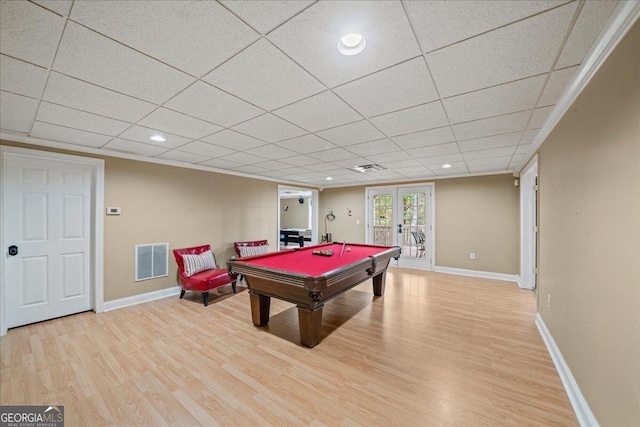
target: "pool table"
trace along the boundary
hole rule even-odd
[[[384,292],[386,271],[391,259],[400,257],[400,248],[396,247],[359,244],[347,244],[343,253],[343,243],[329,243],[237,259],[228,261],[229,274],[243,276],[249,289],[253,324],[263,326],[268,324],[271,297],[297,304],[301,343],[307,347],[313,347],[319,342],[323,307],[325,302],[369,279],[373,279],[373,291],[375,296],[382,296]],[[313,251],[334,251],[332,256],[316,255]]]

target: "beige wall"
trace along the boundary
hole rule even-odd
[[[598,422],[603,426],[640,426],[640,59],[640,23],[637,24],[597,73],[539,150],[539,206],[540,212],[539,257],[539,310]],[[547,295],[551,295],[551,308],[547,307]]]
[[[303,228],[305,229],[309,227],[309,208],[310,198],[304,198],[304,203],[300,204],[297,198],[288,198],[286,199],[281,199],[280,226],[284,228]],[[284,206],[288,206],[287,211],[282,210]]]
[[[435,183],[436,265],[440,266],[508,274],[519,274],[519,188],[513,185],[514,177],[509,174],[439,180]],[[470,252],[476,253],[476,260],[470,259]]]
[[[138,244],[169,242],[171,249],[210,243],[219,266],[224,267],[228,259],[234,254],[233,241],[267,239],[277,248],[277,183],[215,173],[109,157],[87,155],[83,153],[73,153],[81,156],[105,158],[105,206],[122,207],[121,216],[104,216],[104,300],[107,301],[176,286],[176,265],[171,253],[169,263],[169,277],[134,282],[134,247]],[[47,150],[41,147],[36,147],[2,141],[3,144]]]
[[[332,234],[333,241],[356,243],[365,243],[365,187],[360,186],[356,187],[350,187],[329,189],[325,189],[320,193],[319,208],[319,235],[324,235],[327,231]],[[336,219],[332,222],[326,221],[327,209],[332,209]],[[348,209],[351,209],[351,216],[348,215]],[[355,222],[360,221],[359,225]]]
[[[509,174],[464,178],[435,180],[436,266],[511,274],[517,274],[519,269],[519,189],[513,186],[513,176]],[[323,220],[327,208],[332,208],[337,219],[328,226],[335,241],[365,242],[365,186],[326,189],[321,193],[320,216]],[[469,252],[476,252],[476,260],[469,260]],[[352,217],[347,216],[347,208],[352,209]],[[325,232],[321,220],[321,233]],[[356,225],[356,220],[360,220],[360,225]]]

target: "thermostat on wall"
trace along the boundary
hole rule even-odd
[[[106,212],[107,215],[120,215],[121,213],[121,208],[119,207],[107,207]]]

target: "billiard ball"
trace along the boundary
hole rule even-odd
[[[350,249],[352,248],[348,247],[346,248],[347,252],[350,252],[352,250]]]

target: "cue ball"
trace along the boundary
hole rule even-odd
[[[346,248],[347,252],[350,252],[352,250],[350,249],[352,248],[348,247]]]

